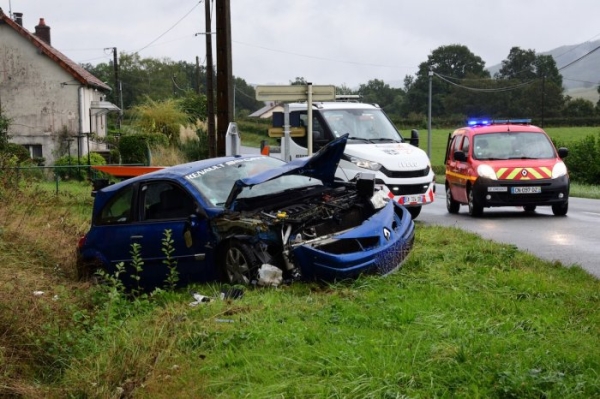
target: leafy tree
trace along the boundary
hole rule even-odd
[[[259,109],[263,106],[263,103],[257,100],[256,99],[256,95],[254,87],[250,85],[243,79],[239,78],[235,78],[234,81],[235,93],[234,97],[235,101],[234,100],[236,114],[246,114],[246,115]]]
[[[361,97],[361,101],[368,103],[374,103],[379,105],[384,111],[390,115],[395,114],[399,114],[401,105],[404,95],[403,89],[396,89],[391,87],[382,80],[375,79],[359,86],[358,93]]]
[[[508,59],[502,61],[502,67],[495,76],[497,79],[514,79],[521,82],[538,79],[545,78],[547,83],[551,82],[562,88],[562,76],[557,69],[556,64],[552,56],[548,55],[537,55],[534,50],[523,50],[518,47],[512,47],[507,58]]]
[[[352,95],[357,94],[356,92],[346,85],[344,84],[340,85],[342,86],[336,86],[335,91],[336,89],[336,95]]]
[[[307,85],[307,83],[308,83],[304,77],[296,77],[294,81],[290,81],[290,84],[293,85]]]
[[[562,115],[566,117],[589,117],[594,116],[595,111],[593,102],[585,99],[580,98],[572,99],[571,97],[567,96],[564,109]]]
[[[560,116],[564,103],[562,81],[562,76],[559,72],[552,56],[548,55],[537,55],[534,50],[524,50],[518,47],[512,47],[506,60],[502,61],[502,67],[495,77],[510,86],[524,85],[521,89],[508,92],[504,95],[507,99],[507,107],[502,109],[509,116],[519,116],[528,117],[539,116],[543,118],[551,116]]]
[[[180,108],[188,117],[188,121],[190,124],[194,124],[198,121],[205,121],[207,117],[207,100],[206,96],[202,94],[198,94],[192,90],[188,90],[183,97],[179,98],[179,104]]]
[[[446,115],[444,104],[446,97],[452,93],[452,84],[446,81],[452,79],[458,81],[465,78],[489,78],[490,74],[485,68],[485,63],[480,57],[475,55],[464,45],[453,44],[439,47],[430,54],[427,61],[420,64],[418,73],[414,82],[410,79],[405,78],[405,86],[409,86],[402,111],[405,115],[411,112],[426,114],[429,97],[429,72],[432,71],[448,80],[435,79],[435,85],[432,80],[432,114],[437,115]]]

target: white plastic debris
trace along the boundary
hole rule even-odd
[[[282,274],[282,270],[275,266],[268,264],[263,264],[258,271],[258,285],[263,286],[272,286],[276,287],[280,285],[283,279]]]
[[[44,291],[33,291],[33,295],[36,296],[42,296],[44,293]]]
[[[386,204],[390,199],[389,193],[390,193],[388,189],[384,186],[385,188],[379,190],[374,193],[370,200],[373,205],[375,209],[379,209],[385,206]]]
[[[196,306],[202,303],[207,303],[211,301],[212,300],[211,298],[200,294],[196,292],[193,292],[191,293],[195,301],[190,303],[189,306]]]

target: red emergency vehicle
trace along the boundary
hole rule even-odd
[[[468,126],[457,129],[449,135],[445,159],[445,185],[447,210],[451,213],[458,213],[461,205],[468,205],[470,216],[481,216],[485,207],[512,206],[523,207],[525,211],[532,212],[539,206],[551,206],[554,215],[563,216],[567,214],[570,182],[567,169],[562,159],[568,155],[568,150],[564,148],[557,149],[543,129],[530,124],[530,119],[514,119],[512,120],[483,120],[469,121]]]

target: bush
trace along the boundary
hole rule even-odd
[[[168,138],[162,134],[155,134],[135,133],[121,136],[118,145],[119,152],[121,155],[121,161],[125,164],[138,164],[151,165],[151,160],[149,157],[148,149],[161,146],[167,147],[169,144]]]
[[[83,181],[87,179],[90,169],[88,166],[88,158],[87,154],[79,158],[67,155],[56,160],[55,164],[54,173],[63,180],[68,180],[73,179]],[[105,159],[100,154],[91,152],[89,155],[90,163],[92,165],[105,165],[106,163]]]
[[[569,151],[569,155],[564,160],[569,171],[569,175],[572,181],[579,183],[594,185],[600,185],[600,162],[597,161],[600,159],[600,136],[588,135],[582,140],[574,142],[570,142],[568,146],[560,142],[555,142],[556,147],[568,147]]]
[[[208,136],[206,132],[201,129],[197,129],[196,133],[198,137],[198,140],[187,140],[182,142],[180,146],[181,151],[184,153],[185,157],[188,162],[193,161],[205,159],[209,158],[209,151]]]

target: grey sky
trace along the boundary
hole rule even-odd
[[[483,59],[488,67],[500,63],[514,46],[543,52],[565,45],[577,44],[600,39],[600,0],[452,0],[409,1],[399,0],[231,0],[233,74],[252,84],[286,84],[300,76],[316,84],[333,84],[354,87],[375,78],[390,83],[401,83],[405,75],[413,74],[432,51],[442,45],[461,44]],[[128,53],[139,52],[140,56],[195,62],[196,56],[205,62],[205,37],[196,33],[205,31],[204,3],[197,0],[104,0],[100,2],[84,2],[80,0],[0,0],[0,5],[5,13],[23,12],[24,27],[32,31],[42,17],[51,29],[52,45],[77,62],[97,63],[112,60],[112,53],[103,49],[111,46]]]

